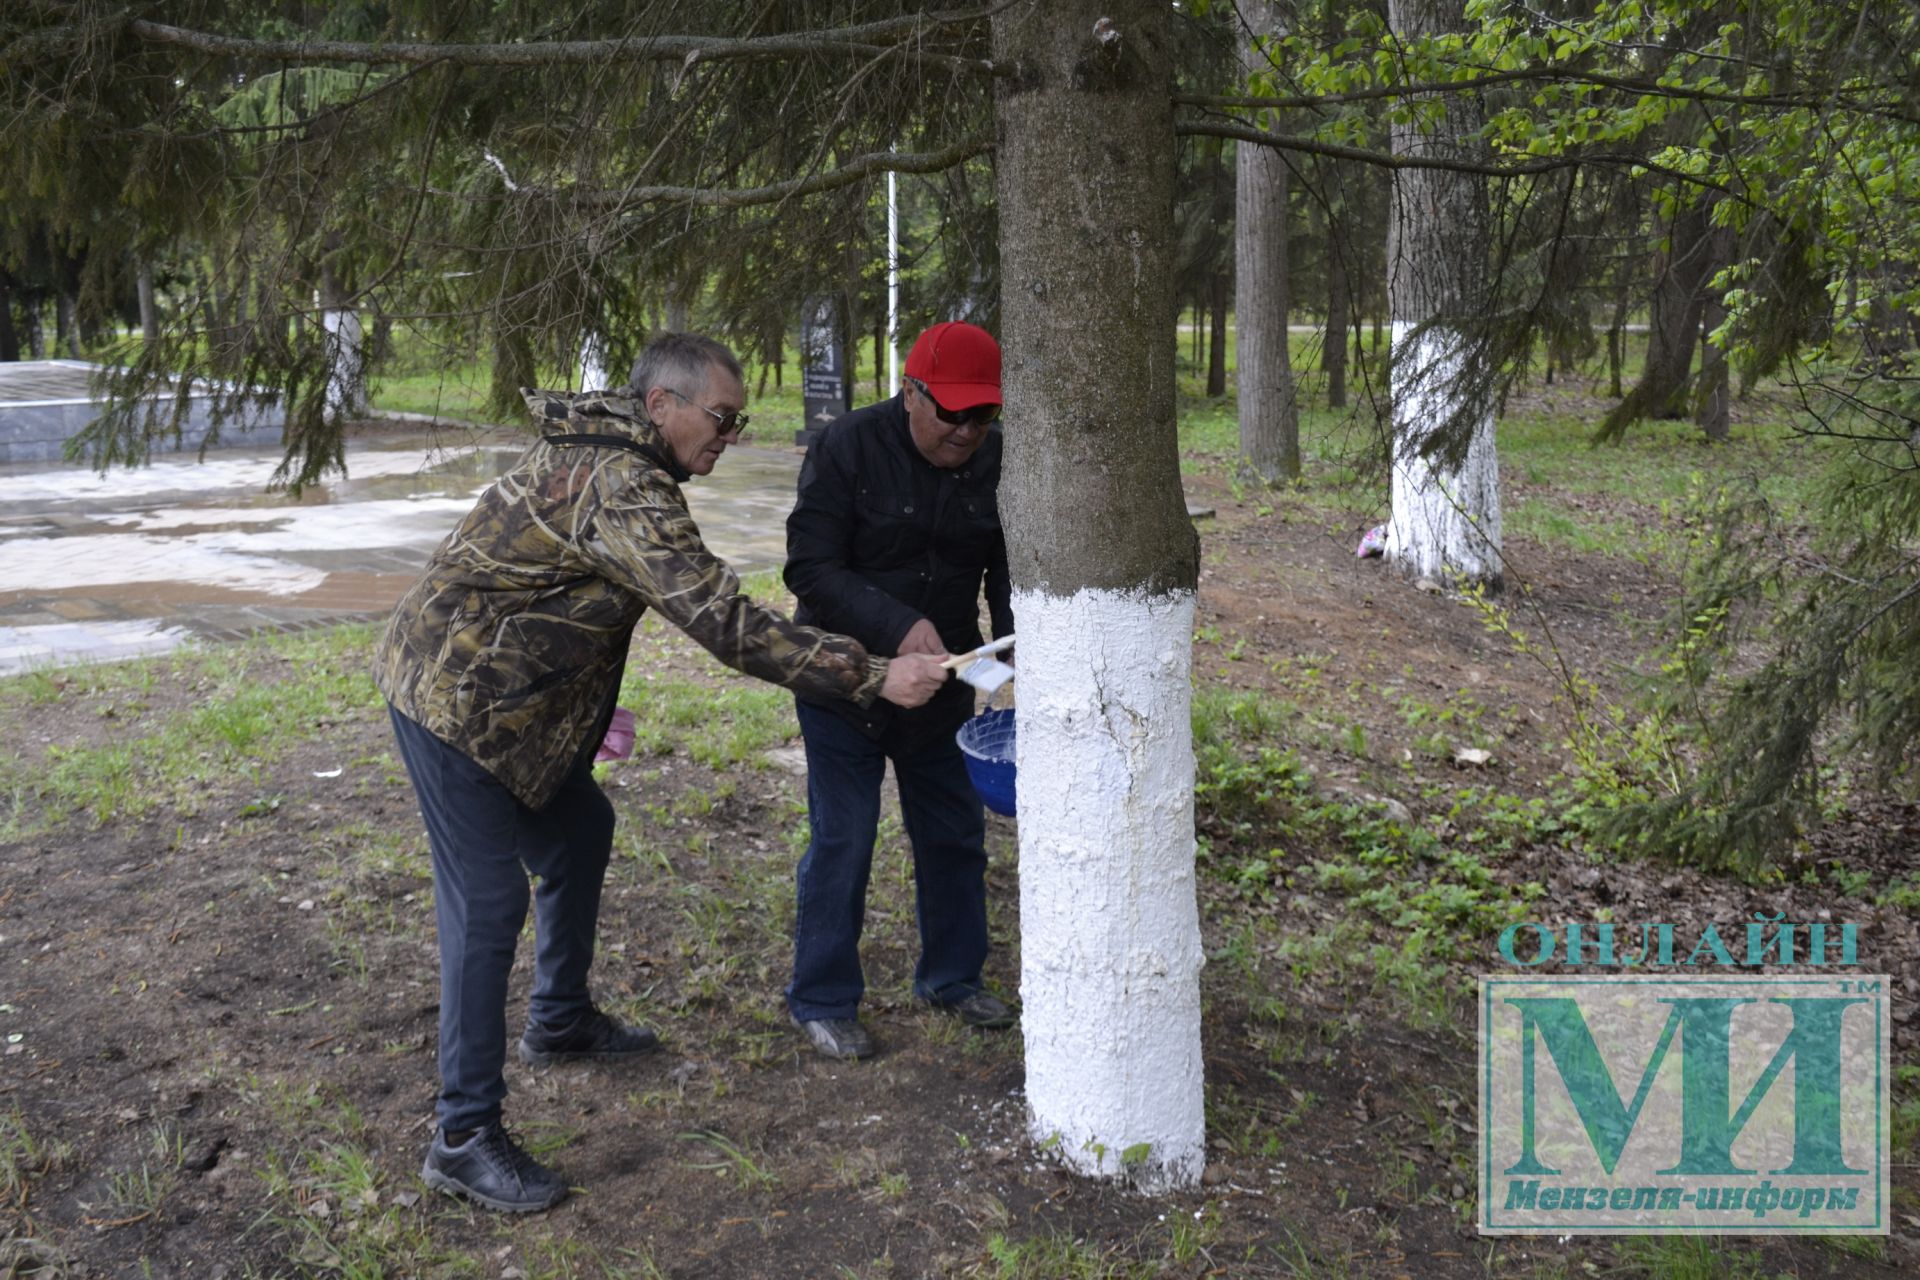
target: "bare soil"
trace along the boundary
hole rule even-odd
[[[553,1212],[510,1221],[426,1192],[416,1175],[432,1122],[437,985],[431,909],[417,816],[377,705],[359,705],[316,725],[263,775],[136,824],[72,822],[0,847],[0,1103],[39,1144],[0,1181],[0,1274],[102,1276],[385,1275],[570,1276],[1078,1275],[1451,1277],[1642,1273],[1614,1241],[1484,1240],[1472,1231],[1474,1106],[1471,1003],[1456,980],[1437,1020],[1362,975],[1289,968],[1276,942],[1336,928],[1342,904],[1303,890],[1256,903],[1205,880],[1207,1074],[1214,1097],[1206,1187],[1156,1199],[1062,1174],[1024,1136],[1020,1036],[962,1030],[909,999],[914,917],[898,827],[885,834],[868,924],[869,1021],[886,1050],[870,1064],[835,1064],[807,1054],[784,1021],[785,931],[804,791],[790,752],[718,775],[679,755],[632,762],[609,775],[623,830],[603,912],[595,988],[606,1005],[660,1027],[665,1051],[633,1067],[509,1069],[509,1120],[581,1189]],[[1324,791],[1390,798],[1431,819],[1437,790],[1487,781],[1516,796],[1542,795],[1563,764],[1561,682],[1458,601],[1419,591],[1352,553],[1366,520],[1277,505],[1269,515],[1202,475],[1188,490],[1219,513],[1203,526],[1201,678],[1297,699],[1332,728],[1298,748]],[[1799,880],[1758,888],[1665,865],[1596,861],[1535,845],[1487,855],[1502,883],[1546,886],[1542,918],[1745,922],[1755,910],[1865,923],[1863,969],[1897,975],[1895,1061],[1913,1062],[1912,987],[1920,944],[1912,919]],[[1531,634],[1551,633],[1569,664],[1613,690],[1670,589],[1642,566],[1520,545],[1512,556],[1530,591],[1511,612]],[[1897,1171],[1901,1212],[1879,1261],[1806,1240],[1732,1240],[1709,1256],[1772,1276],[1901,1276],[1919,1271],[1912,1167]],[[1874,890],[1920,864],[1920,810],[1871,797],[1836,822],[1804,857],[1870,873]],[[69,694],[5,712],[6,738],[25,757],[110,737],[117,721],[78,683]],[[1018,893],[1014,827],[993,820],[993,981],[1018,986]],[[1408,706],[1441,705],[1464,690],[1484,709],[1477,726],[1495,741],[1484,765],[1435,756]],[[650,640],[635,661],[725,686],[732,678],[676,638]],[[1455,979],[1499,967],[1492,937],[1463,939]],[[157,688],[146,720],[193,705],[194,688]],[[344,1152],[367,1158],[370,1194],[340,1173]],[[1318,695],[1302,692],[1302,665],[1318,668]],[[1252,958],[1221,959],[1249,936]]]

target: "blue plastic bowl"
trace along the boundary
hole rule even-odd
[[[1016,808],[1015,711],[1010,708],[986,711],[967,721],[957,732],[957,742],[963,753],[970,781],[985,806],[1000,815],[1013,816]]]

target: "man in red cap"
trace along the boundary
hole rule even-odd
[[[876,654],[964,652],[980,646],[979,601],[984,583],[994,638],[1012,633],[1010,578],[996,498],[1000,469],[1001,351],[993,337],[971,323],[945,322],[923,332],[912,346],[899,395],[836,419],[811,444],[800,475],[797,505],[789,517],[785,580],[799,601],[796,620],[851,635]],[[913,853],[921,953],[914,977],[915,995],[977,1027],[1010,1027],[1016,1014],[981,985],[988,944],[985,899],[984,818],[954,735],[973,710],[973,689],[955,680],[922,707],[904,712],[881,706],[863,709],[800,697],[797,708],[808,764],[810,844],[797,869],[794,973],[786,993],[791,1016],[818,1052],[837,1059],[867,1058],[876,1046],[857,1018],[864,982],[858,951],[885,764],[892,762]]]

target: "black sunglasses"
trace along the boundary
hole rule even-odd
[[[984,428],[992,425],[1001,415],[1001,406],[997,404],[985,404],[958,411],[946,409],[934,398],[923,381],[913,378],[907,379],[933,408],[938,419],[951,426],[974,425]]]
[[[751,419],[748,413],[735,411],[723,414],[706,406],[670,387],[662,387],[667,391],[689,405],[699,409],[715,420],[718,433],[722,436],[732,436],[737,440],[744,439]]]

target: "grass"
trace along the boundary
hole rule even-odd
[[[187,817],[197,813],[209,790],[261,777],[264,767],[299,743],[321,737],[333,716],[378,705],[378,696],[366,672],[374,628],[362,625],[288,634],[269,634],[240,644],[116,666],[145,670],[104,672],[81,667],[55,696],[99,696],[103,690],[145,684],[158,669],[192,693],[191,704],[151,725],[144,713],[102,744],[83,746],[48,745],[38,758],[22,753],[0,763],[0,796],[18,795],[11,824],[17,835],[79,817],[97,826],[138,818],[169,808]],[[24,813],[26,796],[42,806],[37,827]],[[255,817],[273,812],[270,796],[255,799]],[[33,699],[39,687],[30,675],[26,697]]]

